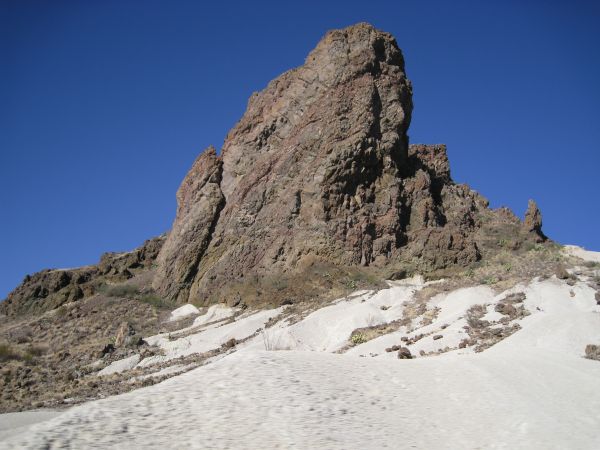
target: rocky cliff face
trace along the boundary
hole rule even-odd
[[[378,270],[410,264],[426,270],[458,264],[467,265],[482,257],[476,238],[484,214],[495,214],[487,209],[487,201],[467,187],[452,183],[445,145],[408,145],[407,133],[412,111],[412,88],[405,72],[403,55],[393,37],[364,23],[328,33],[306,59],[304,66],[286,72],[250,98],[246,113],[228,135],[219,157],[211,147],[198,158],[178,192],[178,214],[159,258],[154,287],[165,296],[184,302],[208,303],[218,300],[257,302],[262,293],[269,293],[265,277],[282,276],[296,285],[306,283],[306,268],[315,264]],[[497,213],[494,222],[513,221]],[[527,226],[533,234],[541,232],[536,226]]]
[[[412,114],[412,86],[405,73],[403,54],[392,36],[365,23],[327,33],[301,67],[288,71],[268,84],[262,92],[253,94],[243,117],[228,134],[219,156],[211,146],[198,157],[177,192],[178,211],[167,240],[154,240],[132,254],[107,256],[96,266],[69,271],[45,271],[27,278],[0,307],[0,314],[51,308],[94,294],[93,283],[129,278],[139,267],[153,274],[152,286],[164,299],[205,304],[222,301],[260,305],[316,297],[325,291],[337,296],[335,281],[343,278],[351,288],[356,286],[355,279],[378,280],[414,270],[424,272],[457,266],[464,267],[497,252],[497,243],[510,240],[512,249],[545,239],[541,229],[541,215],[534,202],[530,203],[524,225],[507,209],[489,210],[487,201],[467,186],[452,182],[445,145],[409,145],[407,132]]]

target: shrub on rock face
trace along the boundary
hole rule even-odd
[[[8,345],[6,344],[0,344],[0,362],[4,362],[15,359],[19,359],[20,357],[21,356]]]

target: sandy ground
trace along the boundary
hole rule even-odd
[[[45,410],[36,410],[30,411],[0,414],[0,442],[10,437],[24,433],[34,424],[46,421],[58,416],[65,411]]]
[[[541,448],[600,448],[600,396],[598,392],[600,364],[579,358],[558,358],[555,354],[543,352],[494,355],[490,354],[466,355],[459,359],[450,355],[411,361],[380,360],[312,352],[273,352],[241,353],[151,387],[74,408],[51,420],[31,427],[27,434],[0,444],[2,448],[243,448],[430,448]]]
[[[30,416],[0,415],[0,432],[12,428],[10,435],[1,435],[0,448],[66,449],[203,448],[267,449],[274,448],[369,449],[389,448],[462,449],[600,449],[600,362],[582,358],[586,344],[600,344],[600,309],[594,297],[595,292],[583,276],[575,285],[553,278],[516,286],[508,292],[496,293],[486,285],[437,294],[427,305],[428,312],[436,311],[431,321],[416,320],[414,324],[337,354],[348,342],[349,333],[356,328],[384,323],[402,316],[406,304],[425,284],[416,279],[377,293],[364,292],[316,311],[294,324],[282,321],[238,346],[235,351],[209,364],[149,387],[72,408],[55,417],[36,417],[32,426]],[[527,294],[523,304],[530,314],[517,320],[521,329],[482,353],[455,347],[465,335],[465,311],[474,304],[485,305],[485,319],[492,321],[502,317],[493,307],[513,291]],[[200,328],[180,339],[155,338],[170,357],[208,349],[230,338],[247,336],[263,328],[267,320],[281,313],[281,309],[239,316],[236,320],[220,323],[198,317]],[[452,349],[440,355],[402,361],[384,348],[418,332],[428,335],[411,346],[411,351],[435,351],[446,346]],[[273,347],[286,350],[265,351],[265,332]],[[229,317],[229,312],[221,311],[215,317]],[[443,338],[433,340],[432,336],[439,333]]]

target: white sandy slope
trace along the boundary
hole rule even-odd
[[[564,248],[565,253],[575,256],[587,261],[596,262],[600,262],[600,252],[597,252],[586,250],[582,247],[570,245],[566,245]]]
[[[600,449],[600,363],[582,358],[586,344],[600,343],[600,309],[594,298],[594,290],[582,281],[570,287],[566,282],[555,278],[523,284],[497,296],[487,285],[440,294],[429,301],[428,309],[437,308],[438,314],[431,324],[418,323],[352,348],[346,354],[331,353],[344,347],[353,329],[400,318],[406,302],[424,285],[419,279],[397,284],[379,293],[364,292],[321,309],[292,325],[283,321],[239,345],[236,351],[207,365],[146,388],[72,408],[51,420],[33,425],[27,431],[1,442],[0,448],[247,448],[251,449],[284,448],[363,449],[380,448],[473,449],[477,448]],[[438,356],[401,360],[384,348],[400,342],[400,337],[421,333],[428,335],[410,347],[413,354],[455,346],[464,336],[465,310],[473,304],[487,305],[487,320],[498,319],[493,306],[510,292],[526,292],[525,307],[532,313],[519,321],[522,329],[480,354],[469,349],[453,350]],[[232,323],[205,321],[195,334],[171,341],[159,336],[155,341],[167,351],[166,358],[188,352],[191,347],[200,352],[234,336],[250,336],[270,318],[282,313],[281,309],[239,316]],[[265,351],[265,339],[271,347],[292,349],[288,351]],[[444,338],[433,341],[434,334],[442,334]]]
[[[199,315],[200,311],[194,305],[190,304],[186,304],[172,311],[169,318],[169,321],[175,321],[187,317],[194,315]]]

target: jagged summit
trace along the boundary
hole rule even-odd
[[[220,154],[211,146],[199,155],[177,192],[177,215],[167,238],[152,241],[153,250],[142,264],[107,270],[102,267],[87,269],[85,277],[69,273],[67,284],[59,271],[27,278],[0,307],[6,313],[58,306],[77,297],[93,295],[98,280],[124,280],[149,271],[145,277],[160,296],[171,301],[207,304],[223,301],[258,305],[318,297],[321,293],[336,296],[341,279],[352,285],[356,279],[371,282],[411,271],[427,272],[455,266],[464,267],[494,253],[499,236],[507,236],[515,249],[527,241],[535,242],[545,239],[541,229],[541,215],[535,204],[530,204],[524,225],[509,210],[489,210],[487,200],[466,186],[452,182],[445,145],[409,145],[408,132],[412,110],[412,86],[406,75],[402,53],[393,36],[362,23],[327,33],[300,67],[287,71],[250,98],[245,114],[227,135]]]

